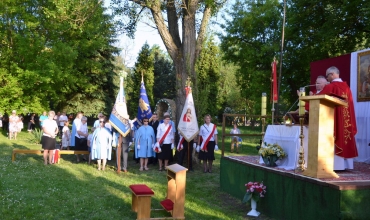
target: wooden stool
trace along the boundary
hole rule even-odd
[[[150,218],[151,208],[151,198],[154,194],[154,193],[147,185],[143,184],[134,184],[136,185],[131,185],[129,186],[132,192],[132,210],[136,212],[137,212],[137,219],[148,219]]]

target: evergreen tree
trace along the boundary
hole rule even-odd
[[[149,45],[146,42],[142,47],[140,51],[131,76],[132,81],[130,81],[132,89],[133,87],[132,93],[129,93],[131,100],[128,105],[131,110],[136,109],[134,115],[136,116],[137,112],[138,102],[140,95],[140,91],[141,81],[143,80],[146,90],[150,106],[151,104],[151,110],[155,104],[154,101],[153,89],[154,81],[154,56]]]
[[[196,64],[196,69],[197,77],[195,81],[193,88],[195,92],[195,102],[197,113],[199,116],[200,121],[202,121],[203,116],[209,114],[212,116],[218,116],[221,109],[221,101],[218,96],[219,92],[219,82],[220,76],[219,72],[220,64],[221,59],[220,59],[218,46],[217,48],[212,37],[209,38],[207,38],[202,48],[202,51]]]
[[[162,51],[158,46],[154,45],[152,48],[152,52],[154,56],[154,78],[155,76],[154,86],[153,90],[155,103],[159,100],[163,98],[171,99],[175,99],[176,95],[176,76],[175,71],[172,60],[169,57],[167,53]]]

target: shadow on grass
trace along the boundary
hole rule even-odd
[[[0,137],[0,175],[1,179],[0,198],[2,219],[111,219],[136,219],[136,214],[131,209],[131,192],[128,185],[143,183],[148,185],[155,193],[152,199],[152,209],[161,209],[159,202],[165,198],[167,190],[167,183],[166,172],[158,172],[158,165],[149,165],[150,171],[139,171],[139,166],[132,158],[132,154],[129,155],[128,173],[116,173],[114,160],[108,162],[106,171],[97,171],[95,164],[89,165],[85,162],[75,164],[75,155],[63,155],[60,164],[45,166],[41,155],[18,155],[15,162],[11,163],[11,152],[13,148],[32,149],[41,149],[40,145],[28,144],[23,131],[16,142],[8,140],[4,136]],[[202,164],[193,163],[194,172],[187,171],[185,214],[186,219],[245,219],[246,208],[241,205],[241,201],[230,196],[220,191],[220,151],[217,151],[214,165],[213,174],[202,173]],[[151,217],[170,217],[170,214],[164,211],[152,211]]]

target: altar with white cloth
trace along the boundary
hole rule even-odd
[[[288,156],[276,162],[278,168],[282,168],[288,170],[294,170],[298,166],[300,143],[300,138],[299,138],[301,131],[301,126],[274,125],[268,125],[264,138],[264,142],[267,144],[272,144],[276,143],[282,147]],[[305,167],[307,167],[308,138],[308,127],[303,126],[303,134],[304,136],[303,145],[305,153],[304,158],[305,156]],[[260,159],[260,164],[264,164],[262,157]]]

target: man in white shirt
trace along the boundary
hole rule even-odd
[[[66,112],[63,112],[62,115],[59,116],[59,121],[58,125],[59,127],[59,131],[62,131],[64,126],[64,123],[68,121],[68,117],[66,116]]]

